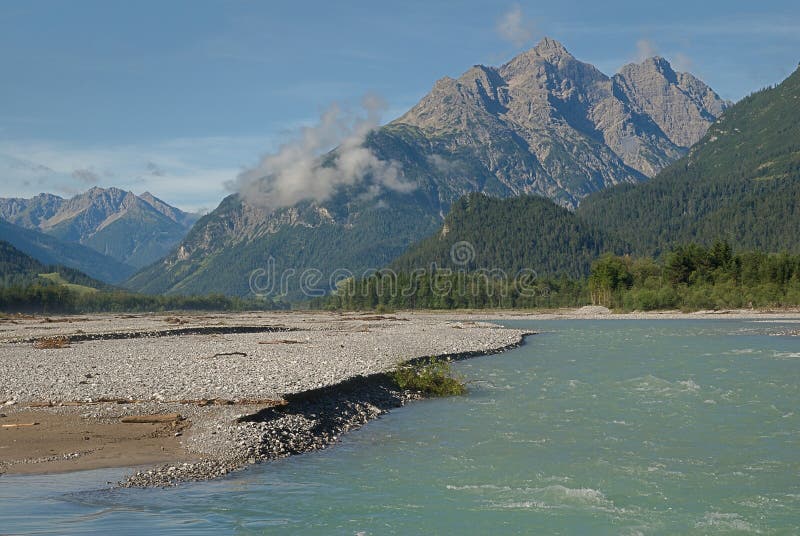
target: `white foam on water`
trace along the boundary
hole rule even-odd
[[[685,474],[679,471],[669,470],[665,464],[656,462],[650,465],[646,469],[646,473],[657,473],[658,475],[673,478],[678,478],[682,479],[687,477]]]
[[[542,487],[515,487],[492,484],[468,484],[466,485],[447,485],[446,489],[453,491],[461,491],[482,493],[487,492],[491,494],[511,494],[515,496],[511,501],[500,501],[493,503],[495,506],[507,508],[523,503],[532,505],[537,504],[542,504],[552,508],[575,506],[581,506],[614,507],[601,491],[591,488],[573,488],[560,484],[553,484]],[[556,477],[560,479],[567,477]],[[515,497],[521,495],[526,497]]]
[[[772,507],[779,507],[783,506],[780,500],[774,497],[769,497],[761,495],[756,495],[756,496],[738,501],[737,504],[749,508],[760,509]]]
[[[685,388],[685,390],[692,391],[698,391],[700,390],[700,386],[696,383],[690,378],[690,379],[677,382],[677,383]]]
[[[550,493],[557,497],[562,496],[567,499],[596,504],[600,504],[606,502],[606,499],[603,493],[592,488],[571,488],[561,485],[553,485],[541,489]]]
[[[791,359],[800,358],[800,352],[774,352],[773,355],[776,359]]]
[[[475,485],[447,485],[446,489],[450,490],[459,491],[482,491],[486,490],[495,491],[512,491],[513,488],[506,486],[500,486],[492,484],[477,484]]]
[[[516,497],[491,501],[486,504],[491,508],[502,509],[569,509],[574,508],[595,510],[617,514],[625,513],[624,509],[617,508],[601,491],[591,488],[572,488],[558,484],[540,488],[522,489],[514,490],[514,494],[525,494],[529,497]]]
[[[677,394],[684,393],[694,393],[701,390],[701,386],[691,378],[674,382],[648,374],[648,375],[624,381],[623,384],[631,385],[632,390],[639,393],[661,395],[667,397],[671,397]]]
[[[517,501],[519,502],[501,503],[492,503],[489,505],[493,508],[510,509],[550,509],[555,508],[551,505],[549,505],[540,501]]]
[[[548,443],[552,440],[546,437],[543,438],[538,438],[532,439],[528,438],[524,438],[509,440],[509,443],[521,444],[543,445]]]
[[[572,478],[568,476],[564,476],[556,475],[545,476],[540,474],[538,475],[538,479],[543,482],[555,482],[566,483],[572,480]]]
[[[648,374],[648,375],[631,379],[626,382],[633,385],[633,390],[640,392],[645,392],[649,393],[652,392],[661,393],[668,392],[672,387],[672,383],[667,380]]]
[[[706,512],[702,520],[699,521],[694,525],[698,528],[707,528],[712,527],[717,529],[741,531],[755,534],[759,534],[762,532],[736,513]]]

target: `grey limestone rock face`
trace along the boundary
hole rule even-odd
[[[500,67],[475,66],[456,79],[444,78],[412,109],[393,123],[418,127],[429,138],[442,142],[442,151],[455,157],[466,150],[480,154],[481,163],[513,194],[532,193],[551,197],[565,206],[574,207],[588,193],[622,182],[637,182],[653,176],[664,167],[684,154],[688,148],[699,140],[728,104],[701,81],[688,73],[676,73],[665,59],[657,57],[623,67],[619,74],[609,77],[591,65],[577,60],[557,41],[546,37],[534,48],[519,55]]]

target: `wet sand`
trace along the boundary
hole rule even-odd
[[[58,410],[23,410],[12,413],[0,412],[0,439],[0,472],[11,474],[32,474],[55,473],[103,468],[152,465],[157,463],[191,461],[196,458],[182,446],[176,433],[181,433],[192,424],[188,421],[174,423],[140,424],[109,421],[105,422],[89,417],[82,417],[80,407],[65,411],[65,407]]]

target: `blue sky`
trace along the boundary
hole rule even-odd
[[[378,94],[388,103],[382,119],[389,121],[414,104],[442,75],[457,76],[475,63],[500,65],[545,35],[560,40],[574,55],[610,74],[641,55],[656,53],[670,59],[677,68],[695,73],[725,98],[735,100],[763,86],[779,82],[795,69],[800,59],[800,5],[795,1],[704,2],[677,0],[647,4],[640,1],[562,2],[416,1],[391,2],[209,1],[30,1],[0,3],[0,158],[1,196],[28,196],[44,190],[69,195],[95,184],[151,192],[186,209],[213,208],[227,192],[224,184],[306,125],[313,124],[330,103],[354,104],[366,93]]]

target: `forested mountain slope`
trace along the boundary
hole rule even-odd
[[[416,269],[430,270],[431,265],[456,270],[501,270],[512,278],[521,270],[533,270],[541,277],[566,275],[577,279],[588,275],[591,262],[603,252],[624,249],[612,238],[598,229],[584,223],[571,212],[547,199],[536,196],[524,196],[507,199],[492,198],[481,194],[471,194],[454,203],[439,232],[413,246],[392,264],[392,268],[402,272],[410,272]]]
[[[612,229],[631,246],[631,250],[636,254],[660,255],[672,244],[695,242],[709,245],[718,240],[726,240],[739,250],[752,249],[770,252],[786,251],[800,253],[800,104],[800,69],[777,86],[757,92],[729,108],[687,156],[673,164],[647,183],[617,187],[588,196],[576,213],[586,221],[604,229]]]

